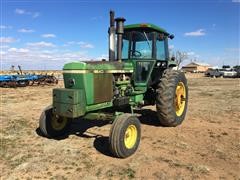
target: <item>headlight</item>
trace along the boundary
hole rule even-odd
[[[75,79],[71,78],[67,80],[69,81],[68,82],[71,87],[75,85]]]

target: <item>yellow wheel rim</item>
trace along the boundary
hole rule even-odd
[[[177,116],[181,116],[184,111],[185,107],[186,99],[186,91],[185,86],[183,82],[179,82],[176,89],[175,98],[175,104],[176,114]]]
[[[124,141],[126,148],[130,149],[133,148],[134,144],[135,145],[137,138],[138,133],[137,135],[137,129],[135,125],[131,125],[129,126],[128,127],[125,133],[124,140]]]
[[[65,117],[61,117],[56,115],[52,115],[51,124],[53,129],[57,130],[61,130],[66,126],[67,122],[67,118]]]

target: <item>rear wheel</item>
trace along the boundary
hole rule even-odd
[[[71,123],[71,119],[53,114],[52,110],[52,106],[48,106],[42,113],[40,117],[39,124],[40,129],[44,136],[45,135],[47,137],[56,137],[65,134],[69,130]]]
[[[161,81],[158,86],[157,92],[156,103],[157,113],[159,120],[162,125],[169,126],[169,127],[174,126],[181,124],[185,117],[187,109],[188,99],[188,90],[187,81],[184,73],[179,71],[170,70],[166,70],[161,79]]]
[[[140,141],[141,133],[140,122],[138,118],[129,114],[123,114],[116,118],[113,123],[112,126],[110,133],[109,141],[110,145],[110,148],[114,156],[122,158],[125,158],[130,156],[135,153],[139,145]]]

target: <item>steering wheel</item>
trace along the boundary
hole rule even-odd
[[[134,50],[130,50],[130,51],[132,55],[133,56],[137,57],[141,57],[142,55],[140,51]]]

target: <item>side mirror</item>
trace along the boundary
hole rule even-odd
[[[171,58],[172,61],[175,61],[175,57],[173,55]]]
[[[172,34],[168,36],[171,40],[172,39],[174,38],[174,35]]]

